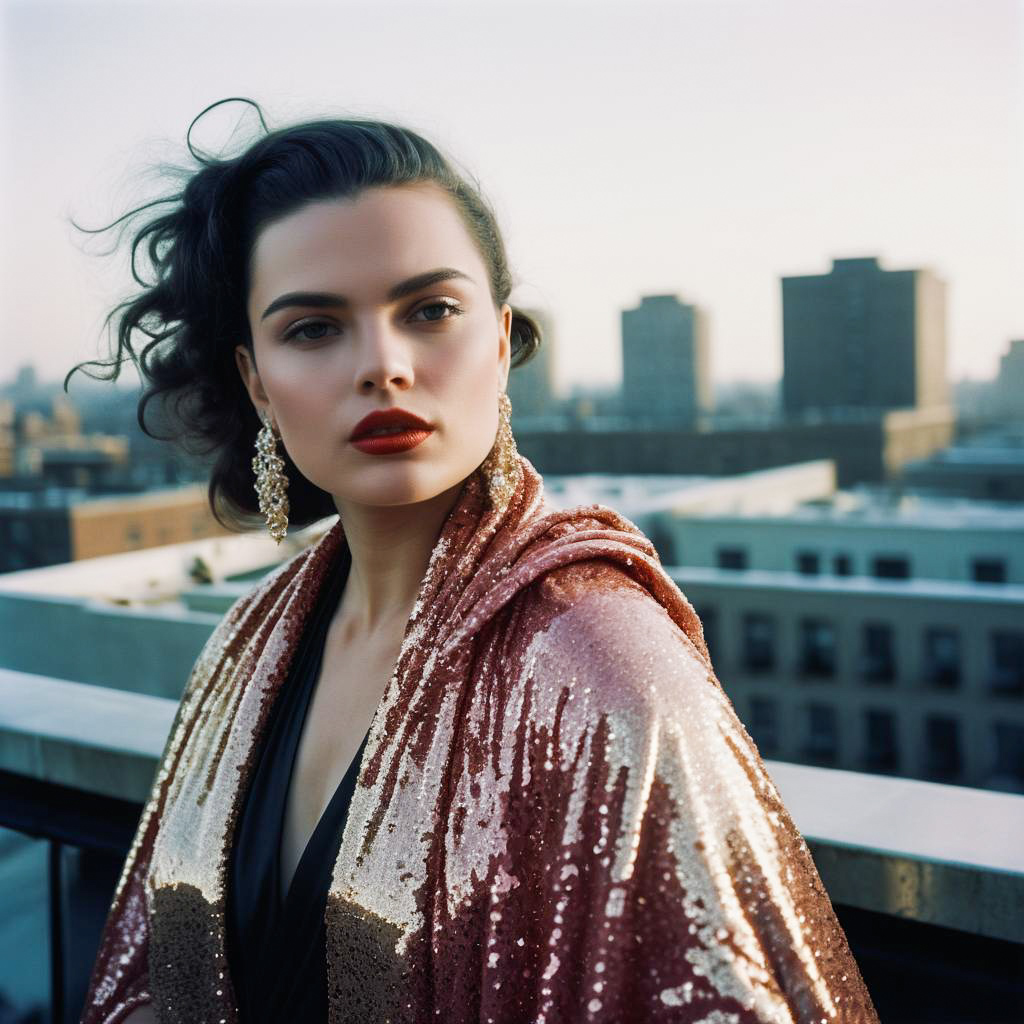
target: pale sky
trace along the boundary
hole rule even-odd
[[[102,315],[132,287],[122,259],[87,255],[67,217],[97,226],[163,189],[145,173],[158,159],[182,159],[185,129],[202,107],[229,95],[259,100],[273,126],[320,115],[375,117],[407,125],[428,136],[477,177],[498,213],[518,285],[512,300],[545,308],[554,319],[553,347],[558,385],[615,383],[620,375],[619,314],[645,294],[675,293],[709,311],[714,380],[771,379],[781,372],[780,275],[827,272],[834,257],[878,256],[886,269],[931,268],[948,283],[949,376],[990,377],[1012,337],[1024,337],[1024,4],[1015,0],[740,0],[597,3],[591,0],[432,2],[219,3],[215,0],[49,3],[0,1],[0,167],[4,197],[0,227],[0,381],[27,360],[51,378],[102,349]],[[207,150],[228,139],[238,106],[200,135]]]

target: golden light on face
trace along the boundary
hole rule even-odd
[[[255,406],[267,409],[293,462],[310,481],[334,496],[336,501],[373,505],[396,505],[425,501],[459,484],[481,464],[493,445],[498,426],[498,393],[506,387],[510,363],[511,307],[496,308],[489,289],[487,269],[452,200],[438,185],[428,184],[369,189],[353,199],[317,202],[268,226],[258,236],[252,257],[248,313],[254,346],[235,349],[239,368]],[[352,430],[367,414],[397,407],[427,422],[433,429],[416,446],[388,454],[351,443]]]

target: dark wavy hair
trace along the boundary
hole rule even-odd
[[[255,436],[261,426],[235,363],[234,349],[240,338],[253,345],[246,311],[251,255],[259,232],[270,223],[316,201],[353,197],[369,187],[435,182],[451,196],[488,269],[491,296],[497,307],[507,302],[513,284],[503,239],[494,213],[475,180],[472,185],[435,146],[409,128],[374,120],[324,118],[270,130],[259,105],[248,98],[232,97],[207,106],[190,124],[185,143],[197,167],[174,169],[186,178],[182,190],[139,206],[102,228],[81,230],[95,235],[122,224],[122,232],[150,209],[167,207],[135,231],[130,249],[132,277],[143,290],[111,309],[104,322],[108,330],[116,322],[109,358],[79,363],[66,375],[64,388],[78,369],[95,379],[116,380],[125,362],[134,363],[144,383],[136,414],[141,428],[149,437],[175,442],[210,459],[209,502],[216,519],[230,529],[251,528],[258,513],[252,466]],[[239,155],[221,159],[195,149],[191,137],[198,120],[215,107],[235,101],[255,108],[263,134]],[[300,527],[337,512],[330,494],[308,481],[285,453],[291,523]],[[510,364],[517,367],[533,356],[541,341],[539,325],[528,314],[513,308]],[[156,399],[167,434],[155,433],[146,418],[147,407]],[[149,258],[150,281],[141,276],[138,265],[139,249]],[[149,339],[136,350],[135,331]]]

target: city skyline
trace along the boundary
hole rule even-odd
[[[792,0],[769,11],[747,2],[585,7],[577,2],[518,7],[519,16],[496,19],[497,4],[449,4],[423,11],[401,5],[307,5],[282,45],[280,4],[261,2],[241,21],[233,7],[143,2],[129,8],[92,3],[3,3],[2,175],[8,201],[2,215],[3,378],[30,362],[48,379],[104,351],[102,316],[129,289],[123,248],[113,261],[89,254],[67,219],[95,227],[170,187],[147,170],[160,161],[180,161],[186,125],[206,104],[228,95],[249,95],[262,103],[273,125],[329,113],[390,119],[424,132],[480,181],[505,233],[517,285],[514,302],[546,311],[553,323],[555,388],[613,386],[621,380],[620,313],[650,294],[671,294],[708,311],[712,381],[777,380],[782,370],[781,278],[827,272],[835,258],[877,257],[885,270],[931,269],[949,285],[949,379],[992,378],[1011,340],[1024,336],[1024,87],[1024,19],[1020,2],[860,2],[818,6]],[[241,107],[212,120],[197,142],[215,151],[228,141]],[[188,58],[189,76],[177,74],[175,60]]]

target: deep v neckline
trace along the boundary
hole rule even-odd
[[[368,729],[345,773],[306,841],[291,876],[285,895],[281,895],[281,875],[283,871],[281,849],[284,838],[285,820],[288,805],[287,799],[298,753],[298,742],[294,752],[286,796],[282,802],[276,854],[275,885],[279,914],[284,916],[292,905],[297,881],[301,887],[309,873],[308,861],[324,849],[327,830],[338,824],[340,805],[346,805],[345,821],[347,821],[347,808],[353,796],[370,730]],[[312,694],[307,704],[306,716],[312,703]]]
[[[322,857],[326,846],[326,831],[341,824],[338,820],[341,803],[345,805],[345,821],[369,734],[369,729],[330,798],[305,841],[283,896],[281,882],[283,871],[282,846],[284,842],[286,817],[302,739],[315,695],[319,686],[328,629],[345,588],[351,566],[351,556],[346,547],[340,554],[338,564],[317,600],[314,613],[309,624],[309,635],[298,656],[300,660],[289,673],[289,684],[301,684],[301,692],[280,695],[303,705],[298,712],[293,705],[281,708],[280,712],[292,720],[287,742],[290,747],[284,759],[287,766],[286,779],[280,801],[273,858],[273,886],[279,921],[283,921],[294,900],[296,885],[302,886],[309,875],[311,858]],[[314,887],[311,879],[307,890]]]

